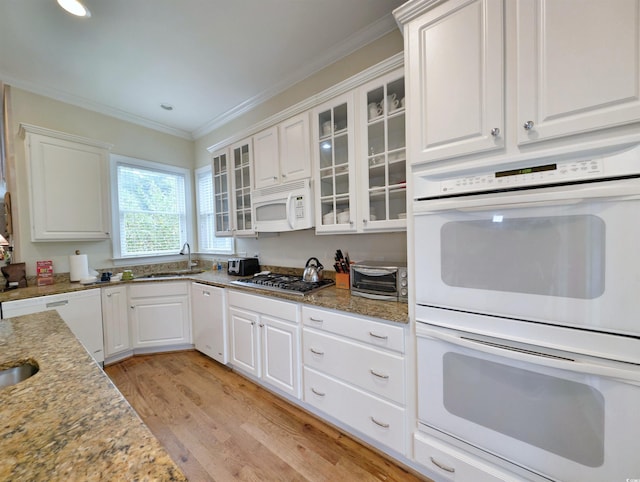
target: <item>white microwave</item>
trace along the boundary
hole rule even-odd
[[[314,228],[313,194],[310,179],[302,180],[265,188],[252,192],[253,212],[255,223],[255,231],[260,232],[282,232]]]

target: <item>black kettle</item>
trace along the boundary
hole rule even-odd
[[[312,257],[307,260],[303,274],[303,281],[308,282],[320,282],[323,278],[323,266],[316,257]],[[316,264],[311,264],[313,260]]]

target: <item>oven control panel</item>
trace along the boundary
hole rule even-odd
[[[603,172],[603,164],[601,159],[554,163],[500,171],[484,174],[445,179],[439,183],[439,194],[459,194],[468,192],[485,191],[551,184],[562,182],[569,182],[602,176]]]

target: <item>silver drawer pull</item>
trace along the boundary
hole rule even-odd
[[[67,305],[69,301],[67,300],[63,300],[59,301],[46,303],[46,307],[49,308],[54,307]]]
[[[448,472],[453,473],[455,472],[455,468],[450,466],[448,466],[440,462],[439,462],[432,457],[430,457],[431,462],[438,467],[443,470]]]
[[[309,317],[310,321],[316,322],[318,323],[322,323],[323,321],[323,319],[318,319],[311,317]]]
[[[382,339],[387,340],[388,338],[388,336],[384,335],[379,335],[375,333],[370,331],[369,334],[371,336],[378,339]]]
[[[382,379],[389,379],[389,375],[386,375],[378,373],[372,369],[370,369],[370,373],[375,376]]]
[[[317,391],[316,389],[312,388],[311,387],[311,391],[315,394],[319,396],[323,397],[327,394]]]
[[[370,418],[372,422],[373,422],[377,425],[383,428],[389,428],[390,426],[389,424],[380,422],[376,420],[372,415]]]
[[[310,348],[310,350],[313,354],[323,356],[324,354],[324,352],[318,351],[313,348]]]

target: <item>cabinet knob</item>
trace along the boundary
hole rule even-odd
[[[260,322],[259,327],[263,328],[265,326],[262,322],[261,324]]]
[[[367,219],[363,219],[362,221],[364,225],[365,224],[366,226],[367,222]]]
[[[500,134],[500,128],[496,127],[493,127],[490,132],[493,137],[498,137]]]
[[[282,177],[285,178],[287,177],[286,174],[282,174]]]
[[[277,176],[273,176],[273,180],[276,181],[277,181],[278,177]]]
[[[133,305],[131,305],[130,308],[133,309],[136,307]]]
[[[530,120],[524,123],[523,127],[525,130],[529,130],[533,129],[534,126],[534,122]]]

